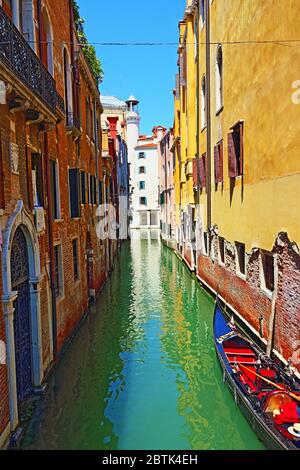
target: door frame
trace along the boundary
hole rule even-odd
[[[41,277],[40,268],[40,256],[38,239],[36,230],[31,217],[26,211],[22,200],[19,200],[15,210],[8,219],[3,236],[2,270],[3,292],[2,303],[5,321],[7,364],[8,372],[9,394],[10,422],[12,432],[18,425],[18,406],[15,355],[14,320],[14,303],[18,295],[17,291],[12,291],[11,278],[11,248],[15,233],[18,228],[22,229],[26,240],[28,251],[30,304],[32,352],[33,389],[37,390],[41,388],[43,377],[42,340],[41,329],[40,288]]]

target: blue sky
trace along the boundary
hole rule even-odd
[[[139,109],[142,118],[141,125],[141,133],[150,133],[153,125],[162,125],[169,127],[173,125],[173,98],[172,91],[175,85],[176,62],[177,47],[173,45],[163,46],[103,46],[97,45],[97,54],[103,65],[105,76],[100,88],[101,94],[108,95],[114,95],[125,101],[132,92],[140,102]],[[186,0],[77,0],[80,7],[81,16],[86,20],[85,30],[91,43],[104,42],[178,42],[178,22],[183,16]]]

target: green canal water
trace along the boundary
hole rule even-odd
[[[123,246],[113,273],[88,317],[53,374],[50,378],[45,398],[37,405],[21,445],[22,449],[114,449],[147,450],[264,449],[237,407],[223,379],[214,349],[212,334],[213,302],[171,250],[162,246],[158,240],[134,240]]]

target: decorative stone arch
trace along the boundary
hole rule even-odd
[[[41,386],[43,377],[42,364],[41,316],[40,307],[40,281],[41,277],[40,268],[40,260],[39,245],[36,230],[31,218],[24,208],[23,201],[19,200],[15,210],[8,220],[6,226],[3,236],[2,270],[3,292],[2,302],[5,321],[7,361],[9,385],[10,421],[12,430],[15,430],[18,424],[17,380],[16,376],[15,355],[14,320],[14,303],[19,293],[12,291],[11,276],[11,249],[15,234],[18,228],[21,228],[26,240],[28,253],[30,295],[30,304],[31,326],[32,350],[33,386],[37,391]]]

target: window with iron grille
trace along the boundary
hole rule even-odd
[[[61,245],[58,245],[54,246],[54,273],[55,287],[55,291],[56,297],[59,297],[63,295],[63,278],[62,257],[62,249]]]
[[[79,279],[79,268],[78,249],[78,239],[74,239],[72,242],[73,261],[73,267],[74,281],[80,280]]]
[[[141,166],[140,168],[139,166],[139,174],[145,174],[146,173],[146,169],[145,166]]]

